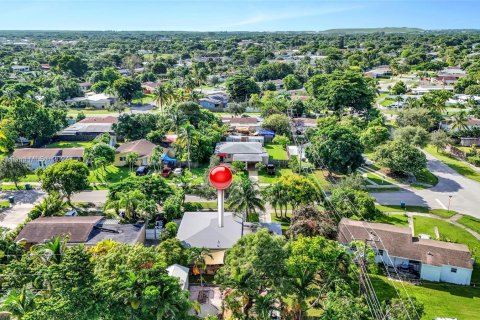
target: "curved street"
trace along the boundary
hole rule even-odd
[[[411,188],[405,188],[401,191],[393,192],[375,192],[370,194],[377,199],[378,204],[393,205],[398,205],[404,201],[407,205],[422,206],[428,206],[432,208],[443,209],[447,209],[451,195],[450,209],[458,212],[480,218],[480,183],[465,177],[461,175],[431,155],[426,153],[429,170],[439,178],[439,182],[436,186],[429,189],[419,190]]]

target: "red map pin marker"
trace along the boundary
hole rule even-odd
[[[210,183],[214,188],[218,190],[222,190],[226,189],[231,185],[233,177],[231,170],[226,166],[222,165],[220,165],[211,169],[209,176]]]

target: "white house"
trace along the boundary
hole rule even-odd
[[[96,94],[94,93],[87,93],[86,96],[82,97],[78,97],[71,99],[66,100],[67,103],[78,104],[80,104],[86,107],[92,107],[98,109],[105,109],[114,104],[115,100],[116,100],[115,97],[112,97],[103,93]]]
[[[393,266],[399,269],[408,270],[418,275],[420,279],[436,282],[447,282],[462,285],[470,285],[473,268],[473,261],[471,253],[466,245],[434,240],[412,237],[411,228],[379,223],[371,223],[343,218],[339,225],[338,240],[344,244],[348,244],[355,240],[366,241],[373,248],[376,253],[375,259],[377,263],[383,263],[387,266]]]
[[[65,149],[57,148],[24,148],[20,149],[16,149],[12,154],[12,158],[19,160],[27,164],[30,168],[34,170],[40,168],[45,168],[57,162],[69,159],[83,161],[84,149],[82,148],[63,148]]]
[[[269,155],[260,142],[221,142],[217,144],[214,153],[221,158],[222,161],[226,162],[239,161],[249,163],[258,163],[260,162],[264,164],[268,164]]]

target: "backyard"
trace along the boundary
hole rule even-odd
[[[92,147],[94,143],[91,141],[59,141],[47,145],[44,147],[49,148],[87,148]]]
[[[265,148],[269,155],[270,159],[275,160],[288,160],[288,155],[286,151],[281,145],[271,144],[267,144],[266,143]]]

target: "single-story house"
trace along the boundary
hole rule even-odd
[[[116,100],[116,98],[106,94],[102,93],[88,93],[83,97],[78,97],[66,100],[66,102],[71,104],[80,105],[87,107],[91,107],[97,109],[105,109],[114,104]]]
[[[135,152],[139,155],[139,157],[135,164],[138,166],[147,165],[149,164],[149,160],[150,156],[156,145],[149,141],[145,139],[138,140],[127,142],[121,145],[117,149],[116,148],[114,166],[123,166],[127,165],[126,158],[127,154]]]
[[[392,267],[412,270],[418,274],[420,279],[437,282],[447,282],[462,285],[470,285],[473,268],[473,261],[471,253],[466,245],[422,238],[412,236],[411,228],[379,223],[370,223],[344,218],[339,223],[338,241],[346,245],[354,241],[368,241],[376,254],[375,261]]]
[[[113,124],[118,123],[118,118],[113,116],[108,116],[106,117],[88,117],[66,128],[61,131],[56,135],[57,139],[61,140],[74,141],[89,141],[94,140],[98,136],[104,133],[109,133],[110,135],[114,135]]]
[[[122,243],[131,244],[144,243],[145,237],[145,226],[142,224],[120,224],[115,221],[105,220],[103,216],[54,216],[50,217],[40,217],[26,224],[17,236],[16,241],[22,240],[26,242],[27,246],[45,242],[53,237],[63,235],[69,237],[68,244],[83,244],[92,246],[101,241],[106,239],[110,239]]]
[[[207,94],[206,97],[199,100],[199,104],[203,107],[207,109],[221,109],[226,108],[229,100],[228,96],[226,94],[219,92],[215,93]]]
[[[188,290],[189,286],[189,280],[188,278],[190,270],[189,268],[182,266],[178,264],[174,264],[166,268],[166,270],[169,276],[178,278],[180,283],[181,289],[184,290]]]
[[[40,64],[40,68],[45,71],[51,70],[49,69],[51,68],[49,64]]]
[[[84,152],[84,148],[23,148],[21,149],[17,149],[13,152],[12,157],[14,159],[19,160],[25,163],[33,170],[40,168],[45,168],[55,163],[60,161],[73,159],[74,160],[83,161]]]
[[[162,82],[160,81],[156,81],[154,82],[150,81],[146,81],[148,82],[143,82],[141,85],[144,93],[147,94],[151,94]]]
[[[222,117],[222,121],[223,123],[228,125],[231,130],[241,131],[245,130],[251,132],[253,132],[261,128],[261,126],[262,122],[256,117]]]
[[[29,66],[21,65],[14,65],[11,67],[13,72],[17,73],[18,72],[28,72],[30,71],[30,67]]]
[[[230,135],[226,137],[226,142],[258,142],[262,144],[263,147],[265,141],[265,137],[261,136],[256,136],[238,135]]]
[[[389,76],[393,74],[391,69],[389,66],[385,65],[380,65],[382,66],[378,66],[373,69],[366,72],[365,71],[365,75],[371,77],[376,78]]]
[[[239,161],[249,163],[260,163],[268,164],[269,155],[260,142],[218,142],[215,149],[215,154],[220,157],[221,161],[228,163],[234,161]]]

